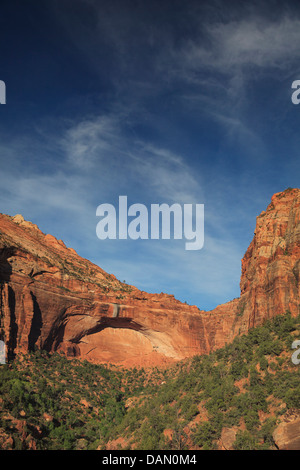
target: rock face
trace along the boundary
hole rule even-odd
[[[240,307],[246,324],[246,328],[254,326],[266,318],[270,318],[288,310],[295,316],[300,313],[300,285],[299,281],[300,269],[300,189],[289,189],[283,192],[274,194],[266,211],[261,213],[257,218],[255,235],[242,261],[242,272],[240,285],[241,291]]]
[[[38,348],[50,351],[62,351],[68,356],[82,357],[94,362],[107,362],[127,365],[157,365],[199,354],[207,353],[229,342],[237,335],[260,323],[265,319],[290,310],[293,316],[299,314],[300,224],[300,189],[291,189],[273,196],[271,204],[257,219],[255,235],[242,261],[241,297],[207,312],[180,302],[171,295],[146,293],[119,281],[113,276],[87,260],[80,257],[75,251],[53,236],[43,234],[36,225],[26,221],[19,215],[12,217],[0,214],[1,329],[9,357]]]
[[[300,450],[300,437],[299,433],[300,425],[300,416],[299,412],[286,417],[284,421],[280,423],[273,433],[273,437],[276,447],[280,450]]]

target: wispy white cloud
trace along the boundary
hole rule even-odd
[[[115,159],[119,159],[120,154],[122,151],[122,145],[119,126],[114,117],[104,116],[87,118],[81,121],[73,123],[65,132],[61,140],[62,148],[67,157],[67,163],[73,168],[77,168],[81,170],[90,170],[100,165],[104,167],[106,163],[112,156],[112,152]]]
[[[177,63],[181,65],[182,70],[186,71],[184,77],[187,81],[190,76],[195,80],[195,75],[189,74],[204,68],[208,71],[215,71],[231,76],[244,67],[250,68],[255,67],[250,75],[252,78],[261,70],[269,73],[281,71],[285,72],[289,66],[300,58],[300,20],[286,15],[278,20],[270,20],[258,16],[227,22],[214,22],[203,26],[206,36],[205,46],[202,39],[189,39],[180,50],[174,50],[173,55]]]
[[[184,158],[164,148],[160,148],[140,142],[137,148],[129,151],[129,155],[131,160],[130,164],[132,165],[139,179],[142,179],[153,196],[160,197],[163,201],[185,203],[199,201],[203,192],[200,176],[196,179],[191,167]]]
[[[119,116],[97,116],[91,119],[76,123],[68,129],[62,139],[62,146],[67,158],[67,164],[72,171],[78,169],[87,173],[93,178],[96,170],[101,175],[101,179],[109,179],[114,187],[132,189],[132,193],[137,185],[143,188],[143,197],[147,199],[151,197],[161,198],[165,202],[171,201],[184,202],[193,202],[202,195],[201,181],[195,178],[193,171],[183,156],[177,154],[166,148],[162,148],[141,140],[132,139],[126,128],[126,122]]]

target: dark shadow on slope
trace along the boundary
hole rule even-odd
[[[35,296],[31,293],[33,301],[34,311],[34,312],[32,320],[30,332],[28,338],[28,347],[29,351],[34,351],[36,343],[41,334],[41,330],[43,325],[41,311]]]
[[[7,353],[7,357],[8,361],[14,359],[15,355],[14,351],[16,347],[17,341],[17,336],[18,328],[16,320],[15,304],[16,304],[15,298],[15,294],[13,290],[9,284],[12,272],[12,268],[7,259],[15,254],[16,248],[14,247],[5,247],[0,249],[0,274],[1,296],[0,302],[1,316],[0,320],[1,326],[0,335],[0,339],[6,341]],[[3,323],[4,317],[4,304],[3,306],[4,298],[3,299],[4,292],[4,288],[5,284],[8,284],[7,293],[7,297],[8,307],[10,312],[9,331],[9,338],[5,337],[4,327]]]

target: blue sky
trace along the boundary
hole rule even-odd
[[[300,10],[296,2],[229,2],[168,1],[58,0],[21,1],[1,1],[0,32],[1,49],[0,79],[6,82],[7,104],[0,106],[0,212],[12,215],[19,213],[39,226],[43,232],[52,234],[107,271],[145,291],[172,293],[178,299],[208,310],[239,295],[241,260],[253,236],[256,216],[269,204],[272,195],[289,187],[299,187],[300,108],[291,102],[292,82],[300,78]],[[129,204],[188,203],[205,204],[205,242],[202,251],[185,251],[184,240],[99,240],[96,235],[96,207],[103,203],[117,204],[119,195],[127,195]]]

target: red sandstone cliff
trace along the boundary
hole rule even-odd
[[[274,194],[268,207],[257,217],[255,235],[242,261],[242,272],[240,285],[241,291],[240,307],[248,327],[254,326],[266,318],[270,318],[289,309],[293,315],[300,314],[300,285],[299,281],[300,265],[300,189],[289,189],[281,193]]]
[[[258,216],[255,235],[242,261],[241,297],[218,307],[210,312],[200,311],[197,307],[183,304],[170,295],[162,294],[149,294],[122,283],[99,267],[82,258],[72,249],[65,246],[63,242],[41,232],[36,225],[25,221],[21,215],[13,217],[0,214],[0,269],[1,291],[1,325],[9,356],[37,348],[63,351],[70,356],[79,356],[92,361],[118,363],[126,365],[155,365],[193,355],[206,353],[223,345],[265,319],[289,310],[294,316],[300,313],[299,271],[300,267],[300,189],[289,189],[273,196],[267,210]]]

